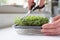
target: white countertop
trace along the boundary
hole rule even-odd
[[[32,36],[26,35],[19,35],[15,32],[13,28],[7,28],[5,29],[0,29],[0,40],[60,40],[60,36],[41,36],[43,35],[39,36],[34,35],[36,36],[34,36],[30,35]]]

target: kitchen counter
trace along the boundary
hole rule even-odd
[[[15,32],[14,28],[10,27],[11,28],[0,29],[0,40],[60,40],[60,36],[50,36],[38,35],[40,36],[36,35],[19,35]]]

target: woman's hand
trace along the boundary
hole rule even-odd
[[[53,18],[53,22],[49,24],[46,24],[41,27],[44,28],[40,31],[46,35],[60,35],[60,15],[59,15]]]
[[[28,0],[28,6],[29,10],[31,10],[31,6],[35,4],[33,2],[35,1],[33,0]]]

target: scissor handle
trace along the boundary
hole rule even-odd
[[[34,11],[37,9],[41,9],[45,7],[45,5],[44,5],[40,7],[38,6],[40,5],[36,6],[33,10]]]
[[[33,5],[32,5],[30,10],[34,9],[32,8],[35,7],[36,3],[34,2],[33,2]]]

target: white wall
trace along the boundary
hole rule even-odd
[[[5,14],[0,14],[0,27],[5,27],[12,26],[14,24],[14,20],[16,16],[21,16],[25,14],[16,14],[18,13],[14,14],[7,14],[3,13]]]
[[[26,12],[28,9],[23,8],[23,6],[18,6],[20,5],[16,6],[8,5],[3,5],[5,6],[0,6],[0,13],[3,12],[13,12],[11,13],[16,12]]]

